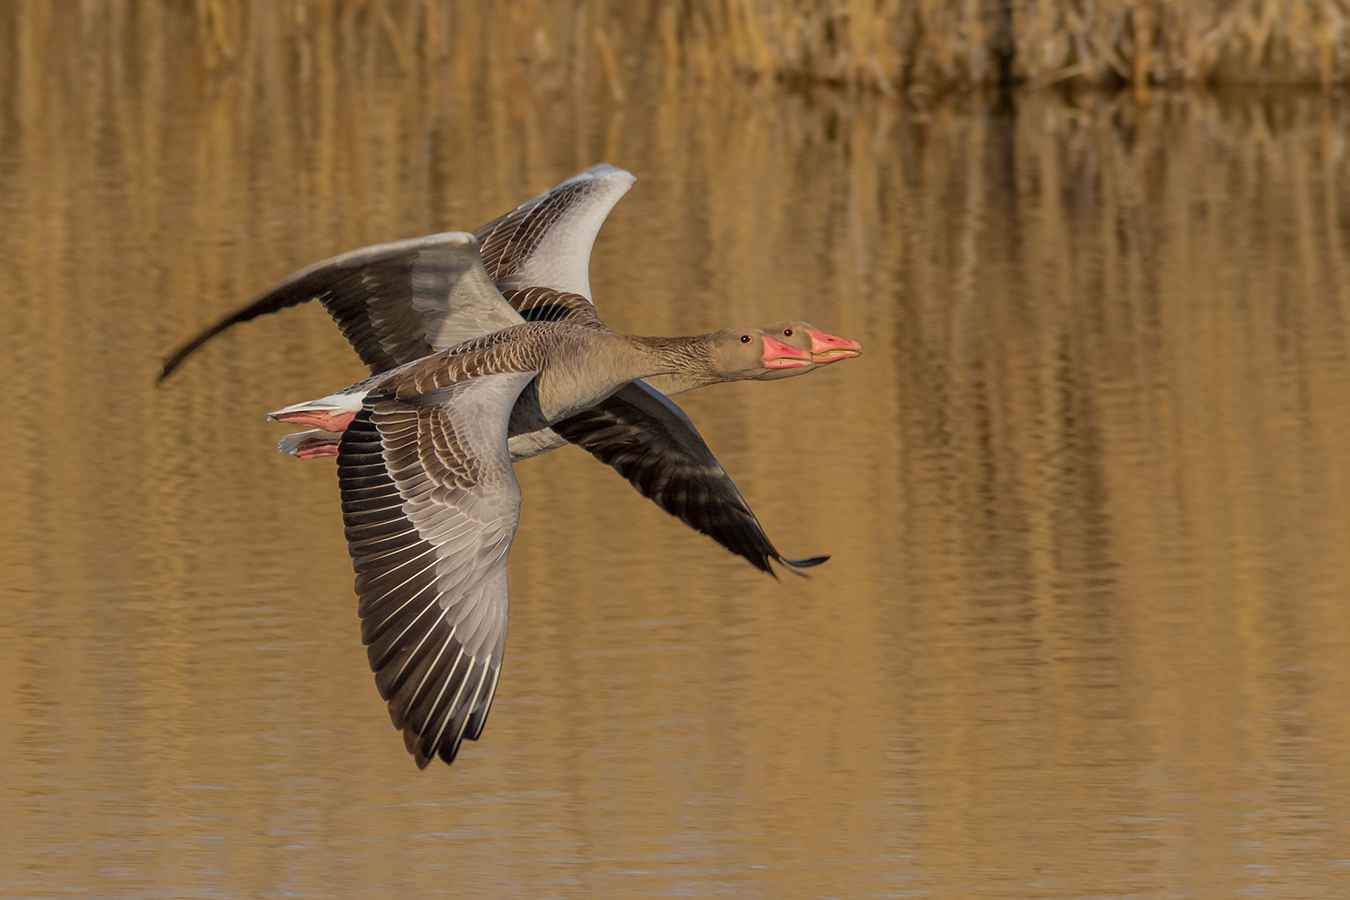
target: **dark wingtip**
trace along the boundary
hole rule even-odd
[[[418,732],[410,726],[402,727],[405,748],[412,756],[419,770],[425,770],[435,755],[434,750],[431,756],[424,752]]]
[[[164,382],[177,366],[181,360],[176,357],[164,363],[160,374],[156,377],[155,382],[157,386],[162,385]]]
[[[176,350],[173,355],[164,362],[162,372],[155,383],[160,384],[181,365],[184,360],[204,344],[232,326],[296,304],[312,296],[303,290],[298,292],[300,299],[295,299],[296,293],[288,294],[283,290],[289,283],[280,288],[276,288],[261,298],[225,317]]]
[[[827,561],[831,558],[829,555],[822,555],[799,560],[782,558],[780,561],[785,565],[795,568],[807,568],[819,565]]]
[[[161,384],[180,366],[182,362],[213,333],[209,332],[204,336],[192,341],[182,347],[163,363],[162,370],[156,381],[157,386]]]
[[[827,555],[822,555],[798,560],[776,557],[778,561],[786,567],[788,571],[797,576],[809,580],[810,576],[805,573],[797,570],[807,568],[819,565],[831,558]]]

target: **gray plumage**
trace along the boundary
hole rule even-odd
[[[338,470],[346,535],[354,564],[363,638],[378,688],[419,767],[437,755],[452,763],[462,740],[479,738],[500,675],[508,616],[507,559],[519,517],[521,495],[506,448],[507,424],[519,393],[535,376],[533,371],[481,376],[409,398],[373,395],[342,438]]]
[[[589,260],[594,241],[608,214],[636,181],[632,173],[601,163],[578,174],[473,232],[482,247],[483,260],[493,281],[503,293],[520,288],[541,286],[579,295],[590,301]]]

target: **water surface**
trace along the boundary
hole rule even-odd
[[[32,11],[9,17],[0,58],[0,333],[7,413],[0,609],[0,896],[252,897],[520,896],[953,897],[1342,897],[1350,887],[1350,376],[1346,321],[1350,242],[1345,106],[1321,99],[1021,97],[1010,107],[968,97],[933,106],[682,81],[632,61],[622,102],[593,69],[575,76],[522,63],[486,71],[431,55],[351,54],[323,27],[299,45],[257,34],[221,64],[172,16],[66,27]],[[511,562],[513,610],[505,671],[487,730],[453,765],[418,773],[389,724],[364,661],[331,461],[303,464],[272,451],[280,430],[261,413],[357,380],[363,370],[320,309],[297,310],[235,329],[156,390],[157,362],[182,339],[301,265],[365,244],[478,224],[601,159],[639,176],[597,243],[591,278],[600,312],[618,330],[676,334],[797,317],[866,342],[864,357],[806,378],[708,389],[681,400],[785,554],[833,553],[811,580],[767,578],[667,517],[579,451],[565,450],[519,466],[526,505]]]

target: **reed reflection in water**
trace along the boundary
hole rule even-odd
[[[1350,678],[1348,409],[1346,110],[1336,103],[1160,97],[1150,106],[1025,95],[1009,110],[968,101],[917,112],[883,102],[687,86],[653,77],[618,104],[591,76],[544,90],[513,69],[485,87],[452,66],[415,70],[315,51],[303,65],[280,48],[208,75],[171,27],[140,21],[136,48],[41,33],[0,50],[0,240],[10,253],[0,276],[0,357],[9,403],[0,629],[1,895],[191,896],[598,895],[1052,897],[1342,897],[1350,883]],[[156,391],[157,361],[180,339],[298,266],[361,244],[477,224],[602,158],[640,176],[598,243],[591,282],[615,329],[672,334],[796,316],[867,343],[865,357],[804,379],[708,389],[682,401],[785,553],[834,553],[812,580],[769,580],[657,512],[609,471],[568,450],[520,466],[525,515],[512,559],[514,609],[504,677],[485,735],[453,766],[417,774],[388,725],[360,647],[332,467],[279,457],[262,412],[355,380],[362,371],[321,311],[305,309],[237,329]]]

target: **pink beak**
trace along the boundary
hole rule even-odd
[[[314,427],[333,432],[343,432],[355,417],[356,413],[349,411],[342,411],[330,412],[322,408],[308,410],[297,410],[290,412],[283,412],[270,416],[274,420],[287,423]]]
[[[762,336],[764,351],[761,358],[765,367],[775,369],[810,366],[813,360],[812,354],[766,335]]]
[[[811,355],[814,363],[826,363],[846,358],[856,357],[861,354],[863,348],[860,342],[837,336],[814,329],[806,329],[811,339]]]

